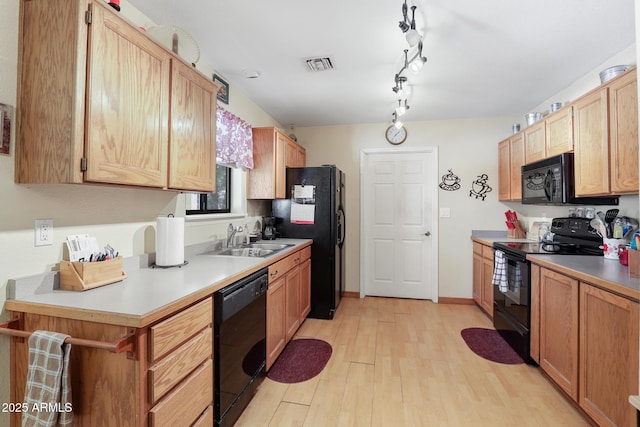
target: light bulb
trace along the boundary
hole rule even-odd
[[[403,85],[401,85],[401,86],[397,92],[398,99],[400,100],[404,100],[408,98],[411,93],[411,88],[412,87],[407,84]]]
[[[410,47],[413,47],[417,45],[420,41],[422,37],[418,31],[414,29],[411,29],[405,33],[405,36],[406,40]]]
[[[409,67],[410,71],[414,73],[418,73],[422,68],[426,60],[427,59],[423,57],[419,57],[415,59],[409,64]]]
[[[394,126],[398,129],[400,129],[403,125],[403,124],[400,120],[396,119],[394,123]]]
[[[396,107],[395,111],[397,115],[397,116],[401,116],[406,113],[407,109],[406,107],[401,105],[401,106]]]

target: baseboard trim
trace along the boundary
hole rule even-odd
[[[457,298],[443,297],[439,297],[438,299],[438,303],[445,304],[471,305],[475,305],[475,301],[473,299],[465,298]]]
[[[342,296],[348,298],[360,298],[360,294],[359,292],[345,291],[344,291]]]

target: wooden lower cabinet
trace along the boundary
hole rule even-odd
[[[267,352],[266,369],[269,370],[286,345],[293,337],[310,311],[310,247],[306,247],[269,267],[269,289],[267,293],[267,329],[266,344]]]
[[[115,354],[105,350],[76,345],[72,346],[70,361],[74,426],[108,427],[115,426],[169,426],[188,425],[208,419],[208,412],[213,416],[213,357],[212,336],[213,305],[211,296],[149,327],[135,329],[125,326],[105,324],[46,315],[26,313],[13,313],[20,317],[21,329],[31,331],[40,329],[61,332],[76,338],[109,342],[115,341],[131,332],[136,336],[136,354],[119,353]],[[11,338],[11,402],[23,402],[28,364],[28,339]],[[21,426],[21,414],[13,413],[11,417],[11,426]]]
[[[494,287],[492,283],[494,263],[494,255],[491,247],[477,242],[473,242],[473,298],[477,305],[481,307],[489,316],[493,317],[493,298]]]
[[[630,427],[636,425],[636,411],[628,402],[628,396],[638,394],[639,303],[635,302],[582,282],[580,288],[580,381],[579,404],[582,409],[601,426],[619,426]]]
[[[548,376],[599,426],[631,427],[636,425],[636,411],[628,402],[629,395],[638,395],[638,378],[640,303],[543,267],[532,265],[532,307],[531,342],[532,356],[536,361],[534,350],[539,344],[539,364]]]
[[[289,342],[299,327],[300,323],[299,295],[300,293],[300,270],[298,266],[296,266],[285,276],[286,298],[286,311],[285,315],[286,321],[286,340]]]
[[[279,279],[269,283],[267,295],[266,350],[266,370],[270,368],[284,348],[287,342],[286,337],[287,333],[286,322],[286,295],[285,276]]]
[[[540,312],[539,316],[540,326],[540,366],[572,399],[577,400],[578,394],[578,296],[579,286],[577,280],[544,268],[540,272]]]
[[[300,269],[300,289],[299,298],[300,302],[299,306],[300,310],[300,322],[302,323],[307,316],[310,312],[311,308],[311,300],[310,302],[311,290],[310,286],[311,280],[311,259],[307,259],[301,262]]]

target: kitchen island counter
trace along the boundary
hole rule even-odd
[[[58,271],[9,281],[8,298],[5,303],[5,309],[10,311],[57,316],[72,319],[139,328],[144,327],[177,311],[256,271],[266,267],[310,245],[313,241],[309,239],[279,239],[273,242],[294,245],[266,258],[221,256],[206,254],[209,249],[206,245],[197,245],[197,252],[185,250],[188,265],[178,268],[152,268],[125,261],[124,268],[128,277],[122,281],[82,292],[57,289]]]

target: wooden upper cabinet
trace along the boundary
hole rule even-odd
[[[524,151],[525,163],[530,163],[535,161],[544,159],[546,156],[546,142],[545,133],[546,129],[545,125],[545,121],[539,121],[524,129]]]
[[[304,167],[306,164],[306,150],[291,139],[287,139],[286,144],[286,167]]]
[[[166,186],[168,136],[167,127],[168,118],[170,57],[166,51],[146,37],[142,37],[138,30],[109,11],[98,2],[91,3],[92,21],[90,27],[87,96],[87,123],[85,151],[87,167],[85,181],[136,185],[154,187]]]
[[[20,183],[79,183],[88,182],[186,190],[209,191],[213,189],[215,162],[215,95],[212,104],[209,99],[217,86],[188,68],[169,50],[158,44],[104,2],[81,0],[66,1],[64,7],[47,0],[21,0],[18,100],[16,130],[15,182]],[[170,109],[174,123],[170,127]]]
[[[611,188],[612,193],[638,193],[639,189],[638,152],[638,112],[637,79],[636,68],[609,84],[609,123],[611,162],[610,166]]]
[[[498,144],[498,199],[501,201],[509,201],[511,197],[510,186],[511,186],[510,171],[510,140],[506,139]]]
[[[574,112],[575,158],[575,196],[600,195],[608,194],[610,190],[609,178],[608,108],[607,103],[608,95],[607,88],[601,88],[581,98],[573,104]]]
[[[217,85],[191,68],[178,61],[172,60],[172,84],[170,142],[169,187],[173,189],[184,189],[211,192],[215,191],[215,157]]]
[[[525,156],[524,137],[523,133],[519,133],[510,138],[510,200],[518,201],[522,199],[522,190],[521,185],[522,175],[521,168],[525,163]]]
[[[550,157],[567,152],[573,151],[573,107],[569,105],[548,116],[544,121],[546,133],[545,135],[546,145],[546,153],[545,157]]]
[[[266,127],[262,128],[253,128],[254,168],[247,174],[247,199],[273,199],[286,198],[286,167],[296,167],[305,166],[305,160],[304,149],[279,130],[273,127]]]

